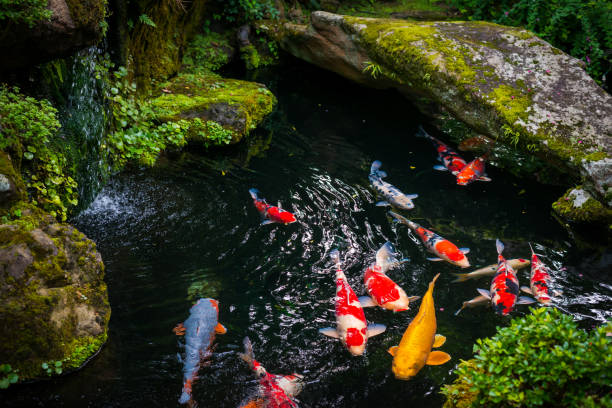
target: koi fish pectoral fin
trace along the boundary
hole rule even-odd
[[[265,220],[263,220],[260,225],[262,226],[267,225],[273,223],[274,223],[274,221],[267,219]]]
[[[429,261],[436,262],[440,261],[444,261],[444,259],[436,257],[433,257],[429,258],[425,258]]]
[[[412,296],[408,298],[409,303],[415,302],[416,301],[420,299],[422,297],[418,296]]]
[[[531,304],[536,302],[536,300],[532,298],[524,296],[522,296],[518,298],[517,304]]]
[[[319,333],[320,333],[329,337],[335,338],[337,339],[339,338],[339,334],[337,330],[335,328],[327,327],[329,328],[325,328],[319,329]]]
[[[491,295],[490,291],[484,289],[478,288],[477,291],[483,296],[488,299],[491,299]]]
[[[433,168],[434,170],[441,171],[448,171],[448,169],[442,165],[434,165]]]
[[[177,336],[180,336],[185,335],[186,329],[183,324],[184,323],[180,323],[176,325],[172,330]]]
[[[370,296],[362,296],[358,298],[358,299],[360,303],[363,308],[368,307],[373,307],[377,306],[377,305]]]
[[[223,334],[227,333],[227,329],[220,323],[218,323],[215,328],[215,333],[219,334]]]
[[[436,334],[435,337],[432,347],[436,348],[440,347],[445,343],[446,339],[446,337],[442,335],[438,334]]]
[[[482,176],[477,180],[481,181],[488,182],[492,181],[492,179],[486,176]]]
[[[386,206],[390,206],[390,204],[388,202],[384,201],[380,201],[375,204],[375,205],[381,207]]]
[[[463,248],[459,248],[459,249],[464,255],[469,253],[470,252],[470,248],[464,247]]]
[[[366,334],[368,338],[378,335],[386,331],[386,326],[382,324],[369,324],[367,328],[367,334]]]
[[[440,351],[432,351],[429,355],[427,361],[426,360],[426,365],[439,365],[443,364],[447,362],[451,359],[450,355],[444,352]]]
[[[553,290],[552,292],[554,297],[561,297],[563,294],[563,292],[558,290]]]
[[[533,295],[532,291],[529,287],[525,286],[523,286],[520,288],[523,292]]]
[[[390,355],[395,356],[397,352],[398,348],[398,346],[394,346],[390,347],[387,351]]]
[[[408,194],[406,195],[405,196],[405,197],[411,200],[414,199],[418,198],[418,194]]]

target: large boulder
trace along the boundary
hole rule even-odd
[[[77,50],[93,45],[101,39],[103,30],[105,13],[105,0],[49,0],[47,8],[52,12],[50,19],[41,21],[32,27],[24,23],[16,23],[8,19],[0,20],[0,54],[2,58],[0,64],[0,71],[13,70],[68,55]]]
[[[106,340],[110,310],[106,286],[103,280],[104,265],[94,243],[70,225],[57,223],[55,219],[34,206],[20,202],[6,213],[13,219],[0,226],[0,323],[0,364],[10,364],[13,370],[17,369],[20,380],[34,379],[62,373],[78,368],[100,349]]]
[[[612,203],[612,97],[596,84],[584,71],[582,62],[558,50],[529,31],[482,22],[422,22],[354,17],[319,11],[312,13],[309,26],[286,21],[261,23],[259,27],[280,42],[282,48],[300,58],[367,86],[379,88],[397,88],[420,106],[432,103],[443,108],[478,132],[498,141],[521,149],[528,154],[535,154],[570,175],[567,180],[582,178],[583,184],[596,198],[609,207]]]

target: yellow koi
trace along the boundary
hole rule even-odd
[[[432,294],[435,282],[440,274],[437,274],[430,283],[427,291],[423,297],[419,310],[416,316],[409,325],[404,334],[400,342],[399,346],[393,346],[387,351],[393,356],[392,371],[397,379],[408,380],[413,377],[426,365],[440,365],[452,359],[450,355],[441,351],[431,351],[432,347],[441,347],[447,339],[443,336],[436,333],[436,320],[434,303]]]

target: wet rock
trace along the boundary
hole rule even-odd
[[[15,24],[8,19],[0,20],[0,54],[2,58],[0,64],[0,70],[14,70],[22,67],[29,66],[68,55],[73,52],[97,43],[102,37],[102,24],[105,14],[105,0],[49,0],[48,7],[53,13],[49,21],[41,21],[31,28],[25,24]]]
[[[579,177],[596,199],[609,206],[612,182],[612,98],[584,72],[584,63],[560,51],[528,31],[484,22],[421,22],[353,17],[318,11],[312,13],[309,26],[292,22],[266,23],[258,27],[280,42],[281,47],[295,56],[367,86],[378,88],[396,88],[413,101],[426,101],[416,105],[422,108],[432,102],[486,137],[536,156],[569,175],[568,180]]]
[[[22,203],[22,217],[0,227],[0,336],[2,343],[0,350],[0,361],[18,369],[20,380],[28,380],[48,376],[42,371],[41,363],[61,360],[65,372],[77,368],[101,347],[106,339],[110,310],[106,286],[103,280],[104,265],[94,243],[73,227],[58,223],[36,207]]]
[[[612,228],[612,210],[608,209],[598,201],[582,186],[578,186],[568,190],[562,197],[553,204],[553,208],[556,214],[564,220],[579,224],[598,224],[599,227]]]
[[[14,202],[25,198],[25,187],[19,174],[14,169],[10,156],[6,153],[0,151],[0,207],[8,207]]]

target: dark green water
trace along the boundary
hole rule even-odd
[[[228,329],[227,335],[217,337],[218,346],[210,365],[201,369],[193,393],[200,407],[235,407],[252,392],[256,384],[251,373],[237,355],[245,335],[252,339],[256,358],[273,374],[302,373],[308,382],[299,398],[301,407],[441,407],[440,385],[454,380],[453,370],[459,360],[471,357],[474,340],[494,334],[496,326],[506,325],[510,319],[495,316],[490,308],[470,309],[454,317],[462,302],[477,295],[476,287],[489,288],[490,278],[458,284],[451,281],[458,267],[424,260],[429,256],[404,227],[392,224],[369,188],[367,177],[371,161],[381,159],[389,181],[406,193],[419,193],[415,209],[403,214],[459,245],[473,250],[468,257],[475,268],[496,262],[495,237],[506,243],[506,257],[529,257],[528,241],[534,243],[553,272],[556,287],[565,293],[560,304],[588,329],[611,317],[612,281],[609,272],[612,254],[578,249],[550,214],[550,204],[561,192],[513,178],[490,167],[488,171],[494,182],[458,187],[450,175],[434,171],[435,151],[428,141],[412,137],[422,119],[408,102],[396,93],[362,89],[331,74],[298,64],[289,65],[261,80],[267,82],[279,98],[279,110],[251,144],[255,145],[273,137],[269,149],[251,158],[243,145],[228,158],[185,154],[156,168],[121,175],[112,180],[88,209],[73,222],[96,242],[104,258],[112,312],[108,344],[85,369],[58,380],[12,388],[5,396],[4,406],[176,407],[181,387],[180,343],[170,330],[185,319],[195,296],[212,296],[220,301],[220,320]],[[361,275],[385,240],[390,240],[409,262],[389,275],[411,295],[422,295],[436,272],[442,273],[434,292],[439,332],[448,338],[442,349],[453,357],[449,364],[425,368],[411,382],[395,381],[390,370],[391,360],[385,349],[397,344],[419,305],[397,315],[374,307],[365,310],[369,322],[387,324],[387,332],[370,340],[365,357],[351,357],[338,341],[319,335],[317,329],[334,324],[334,277],[326,257],[331,248],[340,248],[347,277],[358,295],[365,294]],[[260,219],[247,192],[250,187],[258,187],[271,204],[281,200],[283,207],[295,213],[299,222],[286,226],[259,226]],[[520,284],[528,284],[528,271],[519,272]],[[525,314],[528,308],[519,305],[513,316]]]

